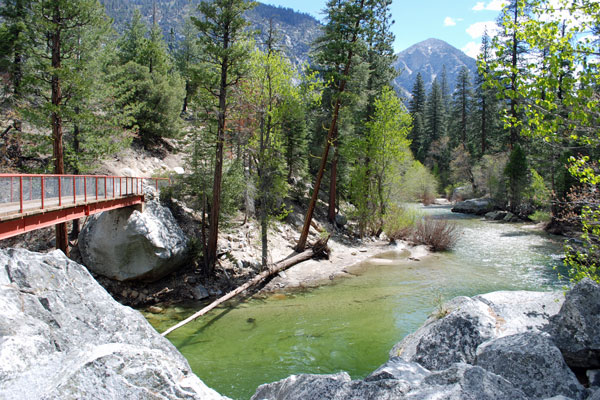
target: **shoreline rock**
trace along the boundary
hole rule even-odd
[[[177,270],[187,258],[187,239],[168,208],[164,207],[157,200],[153,199],[146,202],[144,212],[127,208],[119,209],[92,215],[79,234],[79,250],[84,263],[91,272],[119,281],[132,280],[155,281]]]
[[[0,398],[11,399],[128,399],[132,398],[221,400],[225,398],[206,386],[192,371],[186,360],[169,341],[158,334],[139,312],[119,304],[95,281],[85,267],[67,258],[59,250],[45,254],[35,253],[20,249],[0,249],[0,258],[0,298]]]
[[[311,398],[344,399],[409,399],[413,400],[438,399],[554,399],[593,400],[600,399],[600,387],[595,386],[599,369],[595,368],[597,340],[600,336],[600,325],[597,321],[600,304],[600,285],[585,279],[575,286],[566,296],[561,292],[500,291],[472,297],[458,297],[445,304],[447,315],[430,317],[423,326],[396,345],[390,353],[390,360],[363,380],[353,380],[344,372],[331,375],[293,375],[280,381],[260,386],[251,400],[290,400]],[[586,365],[590,388],[583,386],[565,360],[571,352],[579,356],[583,354],[583,360],[577,360],[577,365]],[[574,346],[566,346],[561,342],[569,335],[579,335]]]
[[[493,201],[489,198],[478,198],[476,199],[471,199],[456,203],[451,210],[453,212],[479,215],[483,215],[494,210],[494,206]]]

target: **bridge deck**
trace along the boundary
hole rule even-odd
[[[164,183],[168,178],[142,178],[103,176],[41,175],[16,175],[0,174],[0,240],[31,231],[91,215],[99,212],[142,204],[144,200],[143,191],[143,185],[150,181],[151,186],[159,190],[159,183]]]

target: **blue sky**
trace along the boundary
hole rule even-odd
[[[472,57],[476,57],[481,41],[481,36],[486,26],[490,32],[505,0],[487,0],[483,1],[473,0],[394,0],[391,9],[395,23],[392,28],[396,38],[394,45],[396,53],[401,51],[416,43],[429,38],[436,38],[441,39],[462,50]],[[322,20],[323,16],[321,12],[325,5],[327,0],[262,0],[268,4],[286,7],[310,14],[317,18]]]

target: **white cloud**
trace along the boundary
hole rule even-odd
[[[491,0],[487,5],[483,2],[477,2],[475,6],[471,10],[477,11],[481,11],[485,10],[490,11],[500,11],[508,4],[508,0]]]
[[[474,39],[484,36],[483,35],[487,28],[488,35],[493,36],[495,35],[498,29],[497,25],[495,21],[484,21],[482,22],[477,22],[469,26],[465,31]]]
[[[480,11],[485,10],[485,3],[483,2],[477,2],[475,6],[471,9],[475,11]]]
[[[444,20],[444,26],[448,27],[457,25],[456,24],[456,22],[453,18],[449,17],[446,17]]]
[[[508,1],[504,0],[493,0],[486,6],[486,10],[495,11],[501,11],[508,3]]]
[[[481,48],[481,44],[479,43],[474,42],[470,42],[461,49],[464,53],[473,58],[477,58],[480,52]]]

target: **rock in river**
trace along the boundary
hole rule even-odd
[[[187,240],[183,232],[176,222],[169,209],[163,206],[156,200],[146,201],[144,212],[127,208],[118,209],[93,215],[82,230],[79,236],[79,248],[85,265],[93,272],[109,278],[121,281],[135,279],[151,281],[159,279],[179,268],[185,260],[187,255]]]
[[[454,212],[480,215],[484,215],[494,209],[494,205],[491,199],[487,198],[481,198],[477,199],[472,199],[460,202],[455,204],[451,211]]]
[[[84,267],[68,259],[59,250],[45,255],[19,249],[1,249],[0,254],[0,317],[0,399],[29,399],[224,399],[193,374],[188,363],[169,341],[161,337],[138,312],[115,302],[104,289],[100,287]]]

